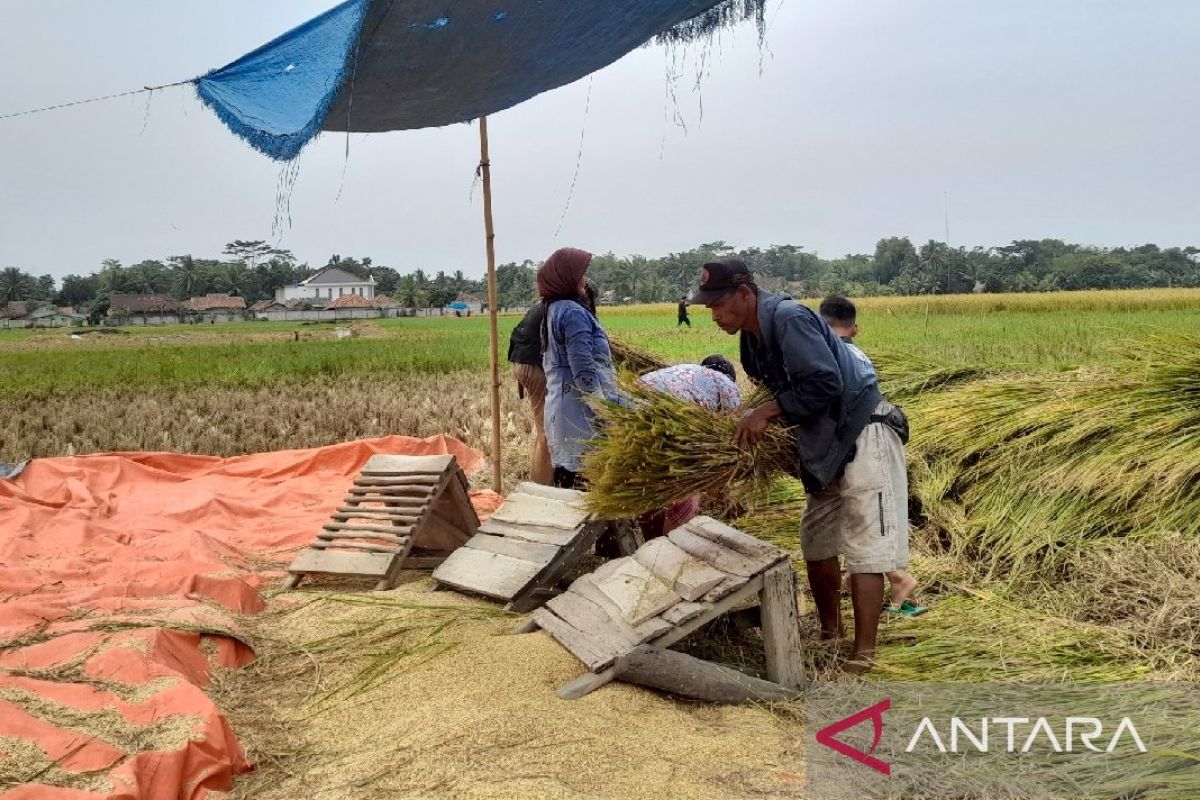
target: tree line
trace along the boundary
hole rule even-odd
[[[720,240],[660,257],[596,255],[588,275],[600,294],[613,302],[663,302],[677,299],[696,285],[699,264],[731,255],[743,259],[753,271],[795,295],[816,296],[836,292],[857,296],[985,292],[1039,292],[1063,290],[1200,286],[1200,249],[1194,246],[1161,248],[1153,243],[1131,248],[1098,248],[1055,239],[1021,240],[999,247],[952,247],[934,240],[917,247],[907,236],[881,239],[872,254],[850,254],[830,260],[796,245],[736,248]],[[20,300],[51,303],[103,314],[113,293],[165,294],[181,300],[210,293],[228,293],[246,298],[247,304],[273,297],[277,288],[299,282],[316,270],[287,251],[258,240],[236,240],[225,247],[220,258],[206,259],[185,255],[124,265],[109,258],[90,274],[68,274],[60,282],[50,275],[36,276],[16,267],[0,268],[0,304]],[[422,269],[403,274],[368,258],[332,256],[324,266],[336,266],[363,279],[373,276],[378,290],[408,308],[443,307],[464,292],[486,299],[486,281],[466,278],[462,270],[429,272]],[[523,307],[536,297],[536,261],[502,264],[496,269],[500,306]]]

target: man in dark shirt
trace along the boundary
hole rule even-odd
[[[688,307],[689,303],[686,294],[680,300],[677,306],[678,312],[678,317],[677,326],[685,324],[690,328],[691,324],[690,318],[688,312]]]
[[[883,399],[877,384],[857,370],[854,357],[817,313],[786,296],[759,289],[745,264],[735,258],[704,264],[699,291],[691,301],[708,307],[716,324],[729,334],[740,334],[741,362],[750,378],[770,391],[774,399],[745,413],[736,435],[740,444],[755,444],[769,425],[779,422],[792,427],[797,457],[797,471],[809,494],[801,529],[801,543],[824,637],[841,637],[839,553],[845,557],[854,607],[854,658],[845,670],[858,673],[869,669],[875,654],[877,631],[883,605],[884,573],[895,568],[900,532],[894,515],[886,511],[897,502],[889,475],[896,467],[884,456],[886,435],[895,435],[875,418]]]
[[[528,397],[533,415],[536,435],[529,477],[534,482],[549,486],[553,480],[553,469],[545,432],[544,413],[546,394],[546,377],[542,366],[543,362],[541,338],[545,314],[545,305],[539,302],[532,306],[511,334],[508,356],[521,398]]]

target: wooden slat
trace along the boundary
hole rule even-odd
[[[377,454],[369,459],[362,470],[363,474],[373,474],[384,472],[391,474],[440,474],[446,470],[455,463],[455,456],[448,454],[421,456]]]
[[[309,548],[316,550],[338,549],[353,552],[379,553],[396,555],[404,552],[406,548],[393,546],[362,544],[352,542],[338,541],[316,540],[308,545]]]
[[[671,627],[671,623],[664,619],[665,615],[653,617],[635,626],[625,620],[620,609],[596,584],[590,575],[582,575],[571,584],[570,591],[588,599],[607,614],[612,623],[619,628],[624,636],[636,644],[640,644],[658,636]]]
[[[559,548],[551,545],[538,544],[485,534],[475,534],[464,546],[493,553],[497,553],[521,559],[542,566],[548,565],[559,552]]]
[[[378,533],[366,533],[343,531],[323,531],[317,535],[318,540],[324,540],[365,539],[388,542],[399,545],[407,544],[409,536]]]
[[[510,611],[523,612],[531,610],[547,600],[557,592],[556,587],[567,572],[576,566],[583,557],[590,553],[599,534],[605,527],[603,523],[593,522],[584,525],[559,552],[553,561],[531,582],[516,595],[512,599],[505,608]]]
[[[588,520],[589,516],[587,512],[556,501],[528,494],[511,493],[503,505],[493,514],[493,518],[499,522],[565,529],[574,529]]]
[[[345,497],[342,502],[358,507],[375,508],[380,510],[393,509],[420,509],[429,504],[429,498],[422,496],[374,496],[351,494]],[[368,503],[373,505],[369,506],[363,505]]]
[[[348,491],[350,495],[358,498],[369,497],[388,498],[424,498],[426,502],[436,489],[436,485],[422,486],[360,486],[354,485]]]
[[[784,559],[788,554],[779,548],[758,539],[737,529],[709,517],[696,517],[686,527],[694,533],[724,546],[753,560],[768,564],[772,564]]]
[[[390,554],[330,550],[322,551],[307,549],[299,552],[289,568],[289,572],[296,574],[312,573],[333,574],[360,577],[377,577],[385,575],[395,556]]]
[[[445,510],[445,516],[449,519],[459,519],[459,527],[468,538],[478,530],[480,523],[478,515],[471,503],[464,476],[459,470],[455,478],[449,481],[436,510],[440,511]]]
[[[688,554],[723,572],[733,576],[748,577],[758,573],[770,565],[756,559],[752,559],[690,531],[690,525],[668,533],[668,537],[670,541]]]
[[[695,601],[727,578],[726,574],[691,556],[665,537],[653,540],[643,545],[634,556],[635,560],[651,572],[685,600]]]
[[[514,489],[515,493],[527,494],[562,503],[583,510],[586,500],[586,495],[580,491],[547,486],[531,482],[522,482]]]
[[[752,578],[740,589],[712,607],[709,611],[687,622],[675,626],[649,642],[661,648],[666,648],[685,638],[699,628],[758,593],[763,588],[763,579],[760,575]],[[561,687],[555,694],[562,699],[576,699],[583,696],[617,678],[628,663],[624,656],[618,656],[611,665],[587,674]]]
[[[353,485],[357,487],[409,487],[438,486],[442,481],[444,476],[440,475],[410,475],[394,477],[374,477],[360,476],[354,480]]]
[[[592,672],[603,670],[616,660],[617,653],[605,648],[604,643],[578,630],[547,609],[541,608],[534,611],[534,620]]]
[[[407,535],[412,533],[412,526],[393,526],[361,525],[342,523],[328,523],[323,526],[323,530],[330,531],[351,531],[367,533],[382,533],[396,535]]]
[[[411,523],[421,519],[422,514],[409,512],[405,513],[391,512],[380,509],[358,509],[352,508],[340,508],[331,516],[335,519],[346,519],[351,518],[405,521]]]
[[[663,612],[662,618],[673,625],[681,624],[689,621],[706,612],[711,608],[711,604],[707,603],[689,602],[682,602]]]
[[[451,587],[507,601],[535,578],[542,569],[541,565],[500,554],[463,547],[454,551],[433,574],[433,580]]]
[[[631,558],[626,557],[612,562],[619,565],[603,577],[595,580],[598,588],[613,601],[620,610],[624,619],[634,625],[658,615],[680,601],[680,597],[641,565]]]
[[[604,649],[618,654],[627,651],[638,643],[635,632],[627,624],[623,627],[616,625],[606,612],[596,604],[579,594],[569,591],[558,595],[548,600],[545,607],[576,629],[586,633],[602,645]]]
[[[512,525],[496,521],[494,519],[482,524],[479,528],[479,532],[532,542],[563,547],[571,543],[580,535],[582,528],[569,530],[519,525]]]
[[[739,576],[731,576],[700,598],[700,602],[710,604],[717,602],[744,586],[748,578]]]

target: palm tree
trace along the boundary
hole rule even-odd
[[[35,279],[30,275],[15,267],[7,267],[0,271],[0,302],[5,302],[28,299],[34,294],[37,288]]]

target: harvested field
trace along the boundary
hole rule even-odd
[[[886,621],[879,666],[867,680],[1097,684],[1134,680],[1200,680],[1200,619],[1194,609],[1200,554],[1193,509],[1200,480],[1194,380],[1200,330],[1200,290],[874,299],[860,303],[861,345],[875,360],[887,390],[911,413],[915,438],[910,448],[914,573],[928,615]],[[517,621],[488,604],[449,593],[428,593],[426,578],[415,576],[394,591],[376,594],[346,583],[270,596],[266,613],[241,621],[260,658],[247,668],[219,672],[212,691],[258,769],[240,779],[234,797],[651,797],[664,793],[713,798],[798,797],[802,791],[804,731],[797,708],[712,708],[616,683],[572,704],[555,700],[553,690],[583,668],[546,635],[505,636]],[[391,434],[455,436],[486,453],[490,443],[485,319],[378,320],[347,340],[333,340],[328,327],[268,323],[154,330],[71,338],[63,333],[0,331],[0,399],[11,412],[0,416],[0,461],[119,450],[165,450],[226,455],[311,446]],[[697,312],[693,329],[675,330],[673,307],[603,309],[600,316],[615,338],[672,362],[736,353],[736,344]],[[736,525],[799,556],[797,528],[805,497],[794,481],[782,481],[713,507],[713,513],[737,515]],[[524,478],[533,425],[504,371],[505,487]],[[722,628],[685,642],[687,652],[735,663],[754,657],[756,633]],[[839,657],[837,645],[817,642],[802,589],[807,658],[814,674],[829,679]],[[94,779],[42,759],[43,779],[56,785],[96,789]],[[505,316],[501,335],[519,319]]]

